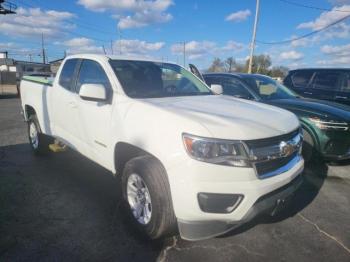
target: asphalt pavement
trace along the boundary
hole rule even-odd
[[[121,204],[119,179],[112,176],[109,172],[76,153],[70,150],[45,157],[34,157],[27,142],[26,125],[21,118],[19,100],[14,99],[0,99],[0,261],[338,261],[350,261],[350,165],[330,166],[317,162],[307,167],[304,173],[305,179],[290,207],[277,217],[262,217],[221,237],[203,241],[189,242],[176,237],[158,241],[149,241],[138,234],[128,223]]]

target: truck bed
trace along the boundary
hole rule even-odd
[[[23,80],[45,85],[52,86],[54,79],[53,77],[46,77],[30,76],[25,76],[21,79]]]

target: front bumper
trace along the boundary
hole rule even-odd
[[[302,183],[303,179],[302,175],[298,175],[294,180],[282,187],[259,198],[255,203],[249,210],[242,220],[238,222],[226,221],[188,221],[178,220],[178,225],[180,234],[184,239],[191,240],[200,240],[217,236],[225,233],[230,231],[235,228],[251,220],[255,217],[259,215],[266,214],[274,214],[276,211],[281,209],[287,201],[291,198]]]
[[[202,162],[191,159],[184,159],[179,163],[167,168],[173,203],[174,211],[178,221],[180,233],[184,239],[193,240],[205,239],[225,233],[233,227],[241,224],[253,217],[263,209],[260,206],[273,206],[269,200],[263,201],[264,204],[259,204],[259,208],[257,210],[257,202],[264,196],[281,188],[288,184],[302,173],[304,165],[303,159],[299,156],[299,160],[293,166],[277,175],[263,179],[259,179],[254,168],[245,168],[215,165]],[[233,194],[244,196],[239,205],[232,212],[226,213],[214,213],[204,212],[201,208],[198,201],[198,194],[202,192],[204,193],[223,194]]]

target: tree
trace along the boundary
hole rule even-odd
[[[230,73],[231,72],[237,71],[236,70],[236,62],[234,58],[232,57],[227,58],[224,62],[225,70],[225,71]]]
[[[253,60],[252,73],[267,74],[268,74],[269,70],[269,68],[272,64],[270,56],[268,55],[260,54],[262,55],[253,56]],[[246,69],[248,69],[249,60],[247,58],[246,65]]]
[[[208,69],[208,72],[223,72],[224,70],[224,64],[221,60],[220,58],[214,58],[214,59],[211,65]]]
[[[282,78],[286,77],[286,76],[288,73],[289,69],[287,67],[283,66],[273,66],[271,70],[269,75],[273,77],[278,77]]]

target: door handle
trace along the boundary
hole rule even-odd
[[[336,99],[349,99],[347,97],[341,96],[335,96]]]

